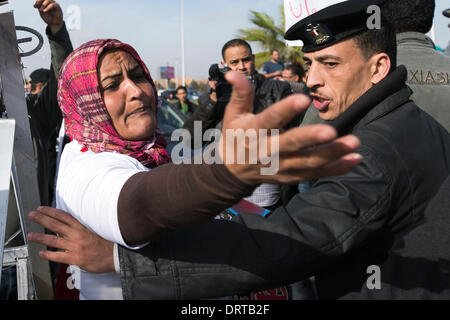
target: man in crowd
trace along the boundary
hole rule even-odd
[[[284,68],[284,64],[280,61],[281,56],[279,50],[275,49],[271,51],[271,59],[264,64],[262,68],[262,74],[268,79],[272,79],[278,76],[281,76]]]
[[[268,80],[255,70],[254,57],[250,45],[245,41],[241,39],[234,39],[226,42],[222,49],[222,54],[223,60],[222,65],[240,73],[250,79],[255,93],[255,98],[253,104],[253,113],[257,114],[273,104],[281,100],[291,94],[290,86],[286,83]],[[194,125],[195,121],[201,121],[202,133],[211,128],[220,127],[229,97],[225,97],[221,96],[221,91],[217,92],[216,87],[223,84],[216,81],[210,81],[211,91],[208,95],[200,97],[198,107],[191,118],[182,127],[190,131],[192,139],[194,139]],[[278,185],[264,184],[257,188],[251,197],[246,199],[262,207],[272,210],[282,203],[287,203],[295,192],[295,188],[287,186],[282,188]],[[286,128],[294,127],[300,123],[299,117],[295,117]]]
[[[349,0],[326,8],[300,21],[286,32],[286,40],[303,40],[304,57],[308,70],[307,85],[321,118],[332,124],[340,134],[352,133],[361,139],[362,144],[358,151],[364,156],[363,162],[348,173],[335,177],[318,179],[308,192],[296,195],[287,206],[278,208],[267,219],[253,214],[243,214],[235,217],[231,222],[213,221],[202,226],[175,232],[154,240],[143,250],[133,251],[119,247],[117,263],[120,267],[124,297],[128,299],[159,298],[177,298],[186,299],[215,297],[253,290],[276,287],[315,275],[318,296],[322,299],[386,299],[449,298],[448,264],[449,256],[448,250],[449,232],[441,232],[449,223],[448,215],[436,215],[426,209],[450,173],[450,135],[443,127],[410,100],[411,90],[406,84],[407,72],[403,66],[396,67],[396,42],[394,28],[383,18],[381,29],[367,29],[367,8],[382,0]],[[68,250],[69,238],[78,243],[93,235],[74,221],[68,223],[64,214],[48,208],[33,216],[33,220],[46,225],[65,225],[65,240],[60,242],[40,236],[31,235],[30,239]],[[84,244],[90,250],[42,255],[47,258],[64,260],[98,272],[95,259],[104,252],[102,240],[97,237],[91,246]],[[251,103],[252,97],[248,94],[247,103]],[[438,235],[429,231],[442,230]],[[108,270],[115,270],[112,263]],[[427,272],[420,265],[426,264]]]
[[[292,63],[286,65],[282,73],[281,77],[277,77],[274,79],[281,81],[287,81],[291,87],[293,93],[305,93],[307,92],[305,84],[306,80],[306,73],[304,69],[300,63]]]
[[[176,90],[176,97],[178,100],[176,104],[179,110],[184,114],[189,117],[191,117],[195,110],[196,106],[195,104],[190,101],[187,97],[188,93],[187,92],[187,88],[183,86],[179,86]]]
[[[254,57],[250,45],[245,41],[241,39],[234,39],[226,42],[222,49],[222,58],[223,56],[222,66],[227,67],[244,75],[250,79],[255,90],[255,97],[253,113],[257,114],[269,106],[291,94],[291,90],[287,84],[267,80],[255,70]],[[211,88],[210,93],[200,97],[199,101],[199,105],[193,116],[185,123],[184,128],[190,130],[192,137],[194,133],[194,121],[202,121],[202,133],[211,128],[217,127],[221,127],[221,122],[223,118],[225,107],[228,101],[228,97],[221,96],[217,96],[216,87],[219,81],[210,81],[209,83]]]

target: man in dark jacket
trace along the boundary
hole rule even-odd
[[[253,112],[256,114],[278,101],[279,101],[291,94],[290,88],[287,84],[280,82],[267,80],[255,70],[254,61],[254,57],[250,45],[245,41],[241,39],[234,39],[227,42],[222,48],[223,66],[239,72],[250,79],[255,90],[255,96]],[[222,97],[217,95],[216,89],[217,81],[210,81],[211,90],[210,94],[202,95],[199,100],[199,105],[193,116],[185,123],[184,128],[190,130],[192,138],[194,135],[194,121],[202,121],[202,134],[207,130],[221,125],[227,101],[222,101]]]
[[[305,62],[309,69],[307,84],[321,117],[336,128],[340,134],[353,133],[363,141],[359,151],[365,158],[361,164],[346,174],[317,180],[308,192],[296,195],[287,206],[278,208],[267,218],[252,214],[241,214],[230,221],[213,221],[202,226],[174,232],[153,241],[140,251],[132,251],[119,247],[120,270],[124,297],[128,299],[184,299],[217,297],[255,290],[267,289],[315,276],[318,297],[322,299],[400,298],[450,298],[450,283],[448,279],[448,229],[448,216],[429,217],[426,209],[450,172],[450,135],[443,127],[410,100],[411,90],[406,84],[406,67],[395,67],[396,56],[395,31],[384,20],[380,29],[367,30],[367,8],[379,0],[349,0],[324,9],[297,23],[285,34],[288,40],[302,39]],[[432,265],[433,274],[424,275],[420,263],[430,265],[426,259],[443,262]],[[439,234],[431,234],[433,226],[439,226]],[[414,258],[419,263],[410,268]]]
[[[47,25],[46,33],[49,40],[51,51],[51,65],[50,70],[44,69],[39,69],[34,71],[30,74],[31,82],[31,91],[27,98],[27,106],[30,119],[30,128],[32,137],[37,169],[40,198],[42,205],[51,205],[53,197],[54,187],[54,181],[56,166],[56,141],[61,123],[62,119],[62,115],[57,102],[57,79],[60,66],[66,58],[73,50],[69,35],[64,23],[62,11],[58,3],[52,0],[43,5],[43,1],[37,1],[35,7],[38,9],[42,19]]]

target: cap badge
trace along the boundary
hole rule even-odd
[[[309,35],[314,43],[314,44],[318,46],[323,44],[330,40],[332,36],[328,31],[326,27],[320,24],[308,24],[306,27],[306,31]]]

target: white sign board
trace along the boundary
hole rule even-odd
[[[15,120],[6,120],[0,119],[0,265],[3,265],[3,249],[5,238],[6,222],[7,218],[9,190],[11,178],[11,170],[13,151],[15,127]],[[1,282],[1,272],[0,274],[0,284]]]
[[[322,9],[327,7],[345,1],[343,0],[284,0],[285,22],[286,31],[296,23],[301,20],[314,13]],[[292,46],[301,46],[303,45],[302,41],[286,41],[287,45]]]

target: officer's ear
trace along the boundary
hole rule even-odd
[[[390,71],[391,67],[391,61],[387,53],[380,53],[376,54],[370,58],[371,68],[372,77],[371,81],[373,85],[375,85],[382,81],[383,79],[387,77]]]
[[[221,61],[221,64],[222,68],[226,66],[226,63],[223,61]]]

